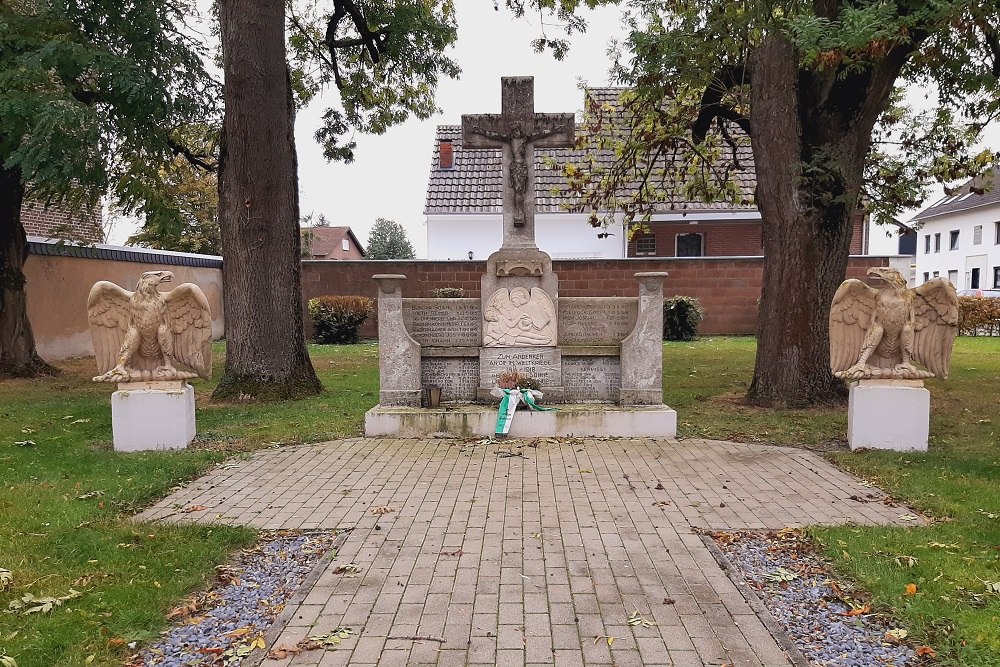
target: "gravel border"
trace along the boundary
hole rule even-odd
[[[832,582],[828,563],[812,550],[814,545],[797,532],[784,535],[779,531],[716,531],[701,535],[703,542],[796,667],[873,667],[877,665],[909,667],[925,664],[905,642],[887,643],[887,630],[897,627],[884,616],[875,613],[847,614],[853,608],[843,600],[844,595],[836,589],[851,590],[850,586]],[[776,545],[787,545],[788,549],[774,548]]]
[[[269,647],[284,629],[295,611],[340,549],[349,532],[328,530],[306,531],[279,530],[261,532],[262,539],[255,546],[240,552],[227,564],[218,568],[220,575],[208,590],[199,593],[185,606],[179,607],[173,625],[162,633],[161,637],[131,658],[127,664],[137,667],[198,667],[212,665],[255,667],[263,663]]]

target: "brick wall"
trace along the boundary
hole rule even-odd
[[[655,257],[676,257],[676,236],[694,233],[702,234],[702,253],[709,257],[756,256],[762,253],[762,223],[758,221],[735,221],[703,222],[699,221],[696,225],[686,222],[658,222],[648,223],[649,233],[641,235],[645,237],[655,237]],[[865,236],[864,216],[859,216],[855,221],[850,252],[854,254],[861,254],[865,252],[864,240]],[[627,253],[629,257],[642,257],[636,254],[637,236],[630,240]]]
[[[61,239],[89,243],[101,243],[104,239],[102,226],[100,205],[88,212],[72,213],[61,207],[55,206],[46,207],[40,203],[25,201],[21,211],[21,219],[27,235],[48,238]]]
[[[707,313],[700,332],[707,334],[753,334],[756,328],[757,303],[760,293],[763,259],[759,257],[736,258],[663,258],[595,260],[553,260],[553,267],[559,278],[559,294],[563,296],[636,296],[639,288],[634,273],[649,271],[665,271],[670,274],[665,283],[665,294],[694,296],[699,299]],[[303,303],[314,297],[324,295],[362,295],[377,298],[377,288],[371,276],[380,273],[403,273],[408,278],[403,288],[403,297],[433,297],[437,287],[463,287],[467,297],[480,297],[480,278],[485,269],[485,261],[365,260],[361,261],[304,261],[302,269]],[[862,278],[868,267],[889,265],[888,257],[851,257],[847,277]],[[363,337],[373,337],[377,334],[374,318],[370,318],[359,331]],[[311,323],[306,321],[306,328],[311,334]]]

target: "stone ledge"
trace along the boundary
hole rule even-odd
[[[605,437],[609,436],[632,437],[675,437],[677,416],[674,410],[665,405],[638,406],[632,407],[570,404],[560,405],[557,411],[535,412],[518,410],[510,427],[510,437]],[[492,406],[461,404],[434,409],[423,409],[387,406],[379,404],[365,414],[365,437],[391,436],[404,438],[421,437],[486,437],[494,434],[498,410]]]

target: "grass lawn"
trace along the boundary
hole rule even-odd
[[[243,528],[131,524],[126,516],[169,493],[176,484],[193,477],[235,452],[271,443],[308,442],[357,435],[364,410],[377,401],[377,347],[370,345],[312,348],[313,362],[328,392],[321,397],[282,404],[211,405],[208,401],[213,383],[196,382],[199,405],[199,448],[176,453],[116,454],[111,448],[110,396],[113,386],[89,381],[95,370],[92,359],[65,361],[62,376],[38,381],[0,381],[0,609],[27,593],[37,598],[69,596],[71,588],[83,594],[48,613],[21,615],[0,613],[0,653],[16,658],[19,667],[118,665],[133,652],[127,644],[155,637],[165,625],[164,616],[185,594],[204,587],[233,550],[253,543],[256,533]],[[5,585],[2,570],[9,570],[14,582]],[[221,358],[215,376],[221,375]]]
[[[21,616],[0,613],[0,651],[15,657],[19,666],[88,665],[117,665],[131,652],[126,643],[154,637],[164,625],[164,614],[188,592],[203,587],[231,551],[255,540],[252,530],[144,525],[128,523],[127,515],[229,455],[275,443],[312,442],[359,434],[364,411],[377,401],[377,349],[372,343],[350,346],[311,347],[313,362],[328,392],[316,398],[278,404],[210,404],[211,383],[197,383],[199,442],[195,449],[171,454],[115,455],[110,444],[110,389],[90,382],[92,360],[67,361],[62,378],[0,382],[0,567],[12,571],[13,586],[0,592],[0,607],[22,595],[65,597],[71,588],[83,593],[48,614]],[[853,454],[837,449],[846,435],[846,409],[774,411],[746,407],[740,400],[751,375],[755,348],[752,338],[719,338],[664,345],[664,401],[678,410],[680,435],[816,447],[841,465],[873,481],[938,521],[928,528],[859,528],[813,529],[812,534],[824,542],[838,569],[873,592],[876,605],[897,615],[913,637],[937,650],[939,665],[1000,665],[1000,595],[986,583],[1000,581],[1000,438],[1000,339],[958,339],[951,381],[932,381],[932,451],[927,455]],[[916,596],[903,595],[908,583],[917,584]]]
[[[928,381],[932,402],[930,450],[926,455],[833,451],[831,445],[846,440],[846,409],[770,411],[743,406],[740,400],[751,375],[756,344],[752,338],[729,338],[665,344],[664,400],[678,410],[680,435],[812,446],[822,449],[837,464],[872,481],[936,521],[930,527],[898,528],[842,527],[812,529],[811,534],[822,542],[838,570],[873,593],[876,607],[891,611],[916,640],[937,650],[937,664],[968,667],[1000,665],[1000,351],[1000,338],[961,338],[956,342],[951,379]],[[906,586],[912,583],[917,585],[916,595],[906,596]]]

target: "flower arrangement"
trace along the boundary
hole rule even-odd
[[[501,389],[526,389],[538,391],[542,387],[539,381],[527,375],[514,371],[506,371],[497,376],[497,386]]]

